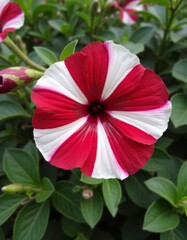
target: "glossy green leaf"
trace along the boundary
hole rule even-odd
[[[168,7],[169,5],[169,1],[167,0],[141,0],[141,3],[144,4],[155,4],[162,5]]]
[[[172,104],[172,108],[171,119],[175,127],[176,128],[182,126],[187,125],[187,95],[181,93],[174,95],[171,99]]]
[[[39,58],[46,64],[50,66],[52,64],[58,61],[56,55],[50,50],[44,47],[34,47],[34,49]]]
[[[0,101],[0,122],[13,118],[17,118],[21,117],[22,119],[22,117],[26,118],[30,116],[26,112],[21,105],[16,102],[15,102],[8,100],[3,100],[5,101]]]
[[[182,59],[180,60],[176,63],[175,64],[172,69],[172,74],[174,78],[175,76],[175,78],[184,82],[187,83],[187,76],[186,72],[187,66],[187,57],[186,59]]]
[[[169,231],[164,232],[160,234],[160,240],[186,240],[187,236],[187,222],[186,220],[181,218],[180,223],[176,228]]]
[[[114,179],[107,179],[109,180],[104,180],[102,184],[102,189],[103,195],[105,202],[106,205],[112,216],[115,217],[116,214],[118,210],[118,206],[120,202],[122,196],[121,185],[120,185],[118,180]]]
[[[37,149],[35,144],[31,141],[30,141],[24,146],[23,150],[25,150],[29,155],[33,157],[34,160],[36,160],[36,164],[39,164],[39,156],[38,149]]]
[[[42,189],[43,189],[41,193],[39,193],[36,197],[36,202],[39,203],[40,203],[47,200],[53,193],[55,190],[54,186],[53,185],[49,179],[47,178],[43,178],[42,181]]]
[[[45,202],[41,204],[37,204],[36,202],[32,202],[25,206],[19,213],[17,217],[14,225],[13,238],[15,240],[32,240],[36,239],[38,240],[42,238],[43,234],[44,234],[48,223],[50,206],[48,201]]]
[[[154,153],[150,159],[147,163],[143,168],[144,170],[151,171],[157,171],[161,169],[165,166],[170,162],[171,158],[167,152],[161,149],[157,148],[155,148]]]
[[[36,186],[40,185],[39,171],[39,167],[37,166],[36,162],[28,153],[21,149],[10,149],[5,152],[5,153],[3,161],[4,169],[5,172],[10,180],[14,183],[19,183],[28,186]]]
[[[148,43],[151,38],[153,37],[155,29],[153,28],[155,27],[143,27],[139,28],[139,29],[135,31],[130,39],[130,41],[131,41],[137,44],[137,43],[141,43],[144,44]]]
[[[94,185],[101,184],[103,180],[102,179],[98,179],[87,176],[83,174],[82,173],[80,181],[87,184]]]
[[[62,61],[66,59],[68,57],[75,52],[75,49],[78,42],[78,40],[75,40],[71,42],[66,45],[63,50],[60,56],[60,60]]]
[[[186,195],[187,197],[187,161],[185,161],[182,165],[180,169],[178,174],[177,185],[177,189],[180,197],[184,196]]]
[[[69,218],[77,222],[84,222],[84,220],[80,210],[80,203],[81,195],[79,192],[75,192],[73,191],[74,185],[73,183],[66,181],[62,181],[58,183],[55,188],[56,189],[52,197],[53,206],[61,213],[68,218]]]
[[[155,177],[146,181],[145,184],[149,189],[165,199],[174,206],[176,206],[177,200],[177,190],[176,186],[172,182],[165,178],[159,177]]]
[[[92,198],[88,199],[82,199],[81,202],[81,211],[83,216],[85,220],[91,228],[95,228],[94,227],[99,221],[102,215],[103,211],[103,201],[99,193],[98,192],[94,192],[94,194]]]
[[[11,216],[24,200],[26,200],[27,197],[23,195],[14,195],[2,194],[0,197],[0,225],[1,225]]]
[[[154,202],[151,205],[148,209],[145,215],[143,227],[143,229],[152,232],[159,233],[167,231],[173,229],[175,229],[178,225],[180,221],[179,215],[175,212],[173,211],[173,207],[167,202],[163,199],[159,199]]]
[[[140,171],[134,175],[129,176],[124,182],[127,193],[131,200],[139,206],[145,208],[147,208],[155,199],[155,195],[148,190],[144,183],[146,180],[150,178],[150,175],[146,172]]]

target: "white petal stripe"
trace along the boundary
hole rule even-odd
[[[128,173],[124,172],[118,163],[112,150],[105,131],[100,121],[98,121],[98,128],[97,130],[98,134],[98,138],[97,149],[96,158],[93,171],[92,173],[92,177],[97,178],[102,178],[106,179],[111,178],[116,178],[123,179],[128,177]]]
[[[24,22],[24,15],[22,12],[21,14],[12,19],[5,23],[5,25],[4,25],[2,30],[4,31],[5,30],[9,28],[12,28],[17,29],[23,26]]]
[[[63,143],[74,133],[87,121],[87,117],[84,117],[80,119],[71,123],[60,127],[48,129],[34,129],[34,137],[37,148],[38,148],[44,157],[46,161],[50,161],[52,156],[55,152],[60,146]]]
[[[6,5],[11,1],[8,0],[0,0],[0,15],[2,11],[5,6]]]
[[[105,100],[108,96],[112,95],[111,94],[120,83],[135,66],[140,63],[138,57],[133,54],[130,53],[126,48],[121,45],[116,44],[111,41],[106,41],[105,44],[108,50],[109,58],[108,70],[105,84],[102,95],[102,100]]]
[[[156,139],[160,138],[165,130],[167,129],[169,118],[171,111],[171,103],[168,101],[166,104],[159,108],[153,110],[139,111],[111,111],[110,110],[109,114],[118,119],[126,123],[130,124],[147,133],[154,137]]]
[[[125,7],[127,9],[133,9],[135,11],[142,11],[144,9],[143,4],[139,4],[140,2],[140,0],[136,0],[138,1],[133,1],[128,3]]]
[[[50,66],[46,71],[43,77],[40,78],[37,83],[36,87],[38,88],[42,88],[52,90],[60,93],[65,95],[70,98],[82,104],[87,104],[88,101],[84,95],[71,76],[63,61],[62,62],[58,62]]]
[[[130,24],[129,25],[136,23],[135,22],[131,17],[128,12],[124,11],[123,10],[121,17],[122,22],[126,24]]]

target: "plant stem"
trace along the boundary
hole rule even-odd
[[[23,53],[15,44],[9,37],[6,37],[6,38],[3,43],[14,53],[23,61],[29,66],[33,68],[34,69],[44,72],[46,69],[43,67],[37,64],[30,59],[29,60],[28,56]]]

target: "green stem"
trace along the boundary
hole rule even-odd
[[[9,37],[6,37],[6,38],[3,43],[14,53],[17,55],[15,56],[17,56],[29,66],[37,70],[44,72],[46,69],[43,67],[37,64],[30,59],[21,51]]]

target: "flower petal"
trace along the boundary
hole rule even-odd
[[[130,25],[135,24],[139,17],[138,15],[134,13],[134,10],[124,9],[126,10],[121,10],[120,14],[120,18],[123,23]]]
[[[108,50],[109,56],[109,62],[108,69],[105,86],[104,87],[102,95],[102,100],[106,99],[115,89],[127,75],[135,66],[139,64],[139,60],[138,57],[133,54],[130,53],[126,48],[121,45],[117,45],[111,41],[107,41],[109,42],[105,42],[105,44]]]
[[[34,128],[43,129],[47,129],[59,127],[68,124],[77,120],[82,117],[87,115],[86,110],[86,106],[79,103],[68,97],[57,92],[46,89],[39,88],[35,88],[32,94],[32,100],[34,101],[36,105],[36,109],[33,118],[33,126]]]
[[[103,89],[105,83],[108,66],[108,54],[107,49],[103,43],[99,42],[95,42],[88,45],[84,48],[78,53],[76,53],[66,59],[65,60],[65,64],[69,71],[72,77],[81,90],[87,98],[89,102],[100,100]]]
[[[167,129],[169,118],[171,111],[171,104],[168,100],[167,103],[161,107],[153,110],[139,111],[111,111],[110,113],[113,117],[118,119],[124,122],[136,127],[157,139],[161,137],[164,131]]]
[[[7,0],[1,0],[0,9],[0,15],[1,15],[3,8],[11,1]]]
[[[35,88],[39,88],[48,89],[62,94],[80,103],[85,104],[87,103],[87,99],[81,91],[76,83],[70,74],[64,63],[65,62],[57,62],[49,67],[46,71],[43,77],[38,80],[36,86],[35,84]]]
[[[138,65],[132,69],[132,70],[120,84],[116,88],[109,98],[105,100],[104,104],[105,104],[108,111],[143,111],[158,108],[164,105],[167,101],[168,97],[168,93],[166,88],[161,78],[152,71],[148,69],[145,69],[142,65]]]

